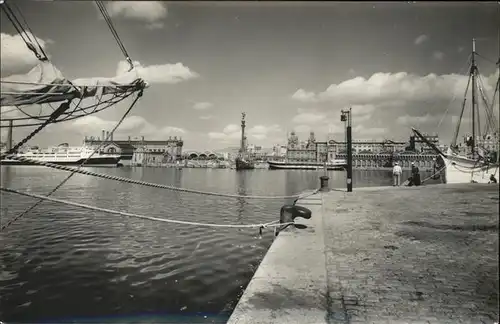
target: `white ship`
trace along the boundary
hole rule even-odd
[[[499,175],[499,129],[493,103],[497,98],[494,96],[499,93],[500,75],[500,69],[498,80],[495,87],[492,101],[490,105],[475,61],[475,55],[477,55],[475,48],[475,41],[473,40],[469,78],[465,93],[469,93],[469,86],[471,86],[471,112],[472,116],[471,121],[471,136],[466,136],[464,141],[465,147],[461,147],[457,142],[466,104],[465,97],[462,104],[462,108],[452,141],[446,153],[442,151],[430,142],[417,130],[414,127],[413,130],[418,137],[436,151],[443,162],[444,171],[444,183],[484,183],[497,182]],[[482,115],[486,118],[486,123],[480,122],[480,118],[478,101],[476,97],[479,93],[483,103],[484,111]],[[498,103],[500,107],[500,97]],[[479,128],[482,124],[483,128]]]
[[[29,149],[25,152],[21,152],[14,155],[22,158],[61,165],[81,165],[87,158],[88,160],[83,166],[96,167],[116,167],[120,159],[120,154],[105,154],[97,152],[92,156],[93,149],[87,146],[75,147],[70,147],[66,142],[57,146],[42,150],[36,147]],[[37,165],[26,161],[21,161],[13,159],[4,159],[0,161],[0,165]]]
[[[322,170],[325,166],[325,162],[297,162],[275,161],[270,161],[266,163],[268,163],[271,170],[276,169],[302,170]],[[328,162],[327,161],[326,166],[327,170],[342,170],[347,167],[347,162],[344,160],[332,160]]]

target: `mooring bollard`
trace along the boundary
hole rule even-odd
[[[292,223],[293,223],[295,218],[300,217],[307,219],[311,218],[312,214],[311,210],[302,206],[292,205],[285,205],[281,207],[280,216],[280,224],[288,224],[279,227],[275,227],[275,235],[278,235],[280,231],[284,230],[287,227]]]
[[[324,175],[320,177],[320,191],[327,192],[325,191],[329,191],[328,183],[329,177]]]

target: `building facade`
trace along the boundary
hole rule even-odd
[[[163,163],[173,163],[182,158],[183,139],[171,136],[166,140],[146,140],[143,135],[141,138],[133,138],[129,136],[127,140],[114,140],[112,136],[108,136],[109,132],[102,130],[102,138],[90,136],[90,137],[85,136],[84,144],[95,148],[101,146],[101,152],[105,154],[121,154],[120,162],[124,165],[147,166],[159,165]],[[103,141],[108,137],[109,141]]]
[[[371,169],[388,168],[392,167],[395,161],[401,161],[403,168],[409,168],[412,162],[423,168],[429,168],[432,163],[432,159],[436,157],[436,153],[423,141],[411,136],[409,141],[381,140],[359,139],[352,142],[353,168]],[[334,138],[332,134],[329,134],[326,141],[317,141],[313,132],[310,133],[309,138],[305,141],[300,141],[295,132],[292,132],[288,139],[288,143],[286,147],[286,159],[290,162],[318,162],[331,161],[337,159],[347,160],[347,146],[345,141],[339,141]],[[438,147],[440,147],[439,136],[425,134],[427,139]]]
[[[324,142],[316,140],[314,132],[310,132],[309,137],[306,141],[300,141],[296,133],[292,131],[288,139],[288,143],[286,149],[286,160],[290,162],[324,162],[328,160],[334,160],[337,152],[337,146],[334,140],[330,140],[324,141]]]

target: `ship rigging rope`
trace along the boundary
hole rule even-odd
[[[457,97],[457,93],[454,93],[451,99],[448,104],[444,114],[443,115],[437,126],[437,128],[440,128],[452,105],[451,104],[455,101]],[[467,66],[470,71],[471,64],[470,62],[472,54],[469,54],[466,61],[460,70],[459,74],[463,74],[465,69],[466,67],[467,69]]]
[[[129,71],[131,71],[134,67],[133,62],[130,57],[128,53],[115,28],[114,27],[110,17],[105,6],[102,2],[103,1],[99,1],[95,0],[96,3],[108,26],[122,52],[125,57],[126,61],[129,63],[130,67]]]
[[[487,115],[487,127],[485,133],[486,134],[490,131],[490,127],[492,129],[496,129],[496,125],[494,112],[492,108],[492,105],[489,104],[488,99],[485,93],[484,88],[484,84],[482,79],[479,75],[478,80],[479,90],[481,95],[481,99],[482,99],[485,106],[485,111]],[[494,95],[495,97],[496,89],[495,91]]]
[[[6,156],[15,152],[21,147],[24,145],[32,138],[44,128],[54,120],[56,119],[67,110],[71,107],[70,106],[71,101],[66,101],[62,103],[61,103],[59,107],[51,114],[49,118],[27,136],[21,141],[12,148],[5,154],[0,155],[0,160],[3,160]]]
[[[67,166],[54,164],[26,158],[14,155],[10,155],[6,158],[23,162],[28,162],[36,165],[40,165],[59,170],[73,172],[86,175],[94,176],[100,178],[122,182],[163,189],[181,192],[229,198],[246,199],[259,199],[263,200],[282,199],[300,199],[304,197],[299,194],[284,196],[270,196],[248,195],[230,194],[211,192],[177,187],[155,183],[153,183],[106,174],[98,173],[88,170],[83,170]]]
[[[228,228],[256,228],[279,227],[294,224],[294,222],[280,223],[278,221],[274,221],[266,223],[254,224],[219,224],[195,222],[177,220],[154,217],[119,211],[73,202],[30,193],[24,192],[9,188],[0,187],[0,191],[26,196],[68,205],[82,208],[107,213],[129,217],[137,218],[167,223],[172,223],[186,225],[205,227]],[[1,230],[8,226],[6,224]]]
[[[3,4],[3,11],[18,33],[23,41],[24,41],[29,50],[31,50],[39,60],[44,61],[48,61],[48,57],[41,46],[36,38],[36,36],[32,34],[31,30],[27,24],[27,23],[23,15],[22,17],[27,26],[35,41],[34,43],[32,39],[21,23],[14,12],[5,1]],[[40,51],[35,48],[35,43],[37,44]],[[16,6],[17,10],[21,13],[18,7]],[[40,53],[44,55],[42,57],[40,54]]]
[[[94,156],[109,140],[118,127],[122,124],[124,120],[128,115],[139,99],[143,94],[143,90],[140,90],[136,97],[130,106],[120,119],[112,130],[108,135],[93,151],[80,165],[76,168],[62,181],[51,191],[44,197],[49,197],[54,193],[63,185],[79,170],[88,162],[90,158]],[[1,230],[7,228],[8,226],[28,213],[38,206],[38,205],[45,200],[41,199],[36,203],[7,222],[5,226],[1,226]]]
[[[49,56],[47,54],[39,42],[37,38],[34,34],[25,17],[20,9],[15,2],[13,2],[13,6],[15,7],[26,27],[30,33],[33,37],[34,41],[37,45],[41,53],[44,56],[42,60],[46,60],[50,62]],[[34,43],[33,42],[29,36],[30,35],[25,32],[26,34],[32,43]]]

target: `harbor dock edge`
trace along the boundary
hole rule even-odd
[[[288,227],[276,237],[228,320],[227,324],[268,323],[332,324],[357,323],[498,323],[498,184],[437,184],[417,187],[378,187],[356,188],[350,193],[340,190],[321,192],[297,201],[297,205],[311,209],[311,219],[296,218],[294,222],[307,226],[303,228]]]

